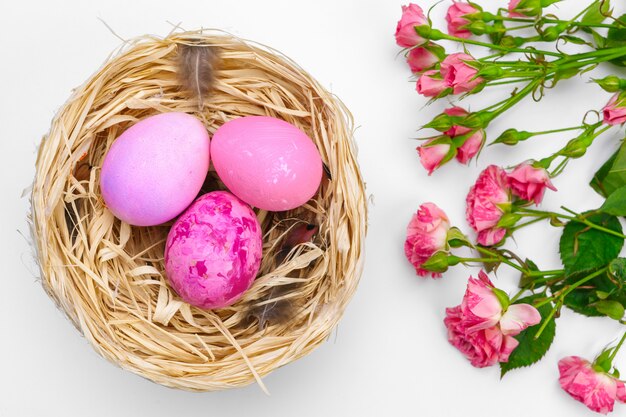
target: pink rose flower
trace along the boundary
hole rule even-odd
[[[527,304],[512,304],[505,311],[494,291],[494,287],[486,274],[481,270],[478,279],[470,277],[465,295],[460,306],[446,309],[446,316],[444,322],[448,330],[448,341],[464,354],[474,367],[484,367],[507,361],[511,353],[517,346],[518,342],[513,336],[517,335],[523,330],[540,322],[542,318],[536,308]]]
[[[426,41],[418,35],[415,30],[415,26],[426,25],[428,22],[420,6],[411,3],[407,6],[402,6],[402,16],[397,25],[395,36],[397,44],[402,47],[411,47],[422,44]]]
[[[431,143],[437,138],[428,140],[425,144],[418,147],[417,149],[421,163],[430,175],[441,165],[443,160],[450,150],[451,145],[446,143],[434,144]]]
[[[439,62],[439,57],[434,53],[426,48],[422,47],[418,47],[410,50],[407,56],[407,61],[409,65],[412,72],[416,73],[420,73],[423,71],[433,67],[437,63]]]
[[[467,164],[483,147],[486,137],[485,133],[483,129],[473,130],[474,133],[467,137],[461,146],[460,145],[457,149],[456,159],[463,164]],[[455,125],[444,133],[452,138],[469,134],[473,129],[457,125]],[[450,116],[457,117],[463,117],[469,114],[466,110],[460,107],[452,107],[443,111]]]
[[[504,212],[502,206],[510,204],[511,201],[507,175],[503,169],[494,165],[490,165],[480,174],[475,184],[471,187],[468,195],[466,199],[466,214],[467,220],[470,225],[478,234],[478,242],[482,245],[489,246],[497,244],[503,239],[506,233],[505,229],[496,227]]]
[[[427,97],[433,97],[437,96],[443,92],[447,88],[447,84],[440,76],[439,72],[435,70],[428,70],[422,74],[419,78],[417,82],[416,89],[418,93]]]
[[[626,123],[626,104],[625,100],[621,97],[621,93],[617,93],[612,97],[603,110],[603,119],[605,124],[612,125],[620,125]]]
[[[577,356],[570,356],[560,360],[558,366],[560,375],[559,382],[561,386],[570,396],[586,405],[590,409],[599,413],[606,414],[612,411],[616,400],[626,404],[626,390],[624,382],[608,374],[596,371],[591,363]]]
[[[450,35],[462,38],[468,38],[473,34],[464,27],[472,22],[464,16],[466,15],[480,12],[480,10],[468,3],[462,2],[454,2],[449,8],[446,15],[446,19],[448,24],[448,32]]]
[[[420,206],[417,212],[412,218],[407,228],[407,236],[404,247],[406,257],[415,268],[417,275],[422,276],[426,276],[430,272],[421,268],[421,265],[429,259],[434,254],[439,251],[445,250],[447,243],[447,234],[450,227],[449,220],[445,212],[433,203],[425,203]],[[432,273],[431,277],[437,277],[440,275]]]
[[[441,63],[441,75],[447,86],[452,88],[454,94],[459,94],[472,91],[483,82],[482,78],[477,76],[478,70],[467,64],[476,60],[468,54],[460,53],[455,53],[447,56]]]
[[[532,201],[536,204],[540,204],[543,198],[546,188],[556,191],[558,190],[552,184],[548,172],[542,168],[535,168],[529,162],[524,162],[515,167],[513,171],[508,174],[509,184],[514,195],[528,201]]]

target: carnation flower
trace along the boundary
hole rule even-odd
[[[616,400],[626,404],[626,390],[624,382],[604,372],[596,370],[590,362],[577,356],[570,356],[562,359],[558,362],[559,374],[559,382],[561,386],[570,396],[586,405],[590,409],[596,412],[604,414],[613,411],[614,404]]]
[[[447,243],[447,234],[450,227],[449,220],[445,212],[433,203],[425,203],[420,206],[416,214],[414,214],[407,228],[407,237],[405,243],[405,254],[407,258],[415,268],[416,272],[419,276],[426,276],[430,272],[421,268],[422,264],[428,260],[432,255],[439,251],[445,250]],[[431,274],[434,278],[437,274]]]

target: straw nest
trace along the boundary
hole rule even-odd
[[[260,377],[307,354],[324,341],[336,325],[357,285],[362,267],[363,242],[366,230],[366,206],[363,183],[356,163],[350,115],[341,103],[294,63],[276,51],[220,33],[201,31],[172,34],[164,39],[148,36],[126,42],[101,69],[77,90],[57,114],[39,149],[32,195],[32,224],[44,288],[98,353],[114,363],[162,385],[196,391],[210,391],[246,385],[256,380],[265,389]],[[226,309],[208,311],[195,308],[182,301],[166,282],[163,260],[164,245],[170,224],[153,227],[132,227],[113,217],[99,193],[99,173],[105,153],[118,136],[136,121],[159,112],[183,111],[201,118],[211,134],[227,120],[248,115],[266,115],[281,118],[303,129],[316,143],[328,170],[317,195],[303,207],[284,213],[256,212],[264,231],[264,258],[255,283],[239,302]],[[182,94],[176,78],[176,56],[181,44],[210,44],[219,51],[220,59],[212,94],[199,103]],[[290,230],[305,223],[314,223],[320,227],[312,241],[295,246],[285,257],[283,243]],[[205,185],[207,191],[224,187],[212,171]],[[271,311],[278,306],[287,317],[259,317],[258,311]]]

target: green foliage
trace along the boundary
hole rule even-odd
[[[624,239],[596,229],[591,228],[583,223],[573,220],[564,227],[560,242],[560,253],[562,262],[567,276],[582,272],[592,271],[604,267],[617,258],[624,243]],[[584,213],[590,222],[608,229],[621,233],[622,229],[620,222],[616,217],[605,213],[592,214]]]
[[[601,167],[595,174],[589,185],[600,195],[606,198],[616,189],[626,184],[626,171],[625,169],[623,176],[620,170],[612,170],[619,156],[621,160],[624,156],[623,145],[622,148],[618,149]],[[626,158],[623,159],[626,162]]]
[[[606,15],[610,13],[610,9],[611,5],[609,0],[604,1],[600,0],[596,0],[589,8],[581,20],[582,23],[587,24],[600,24],[606,19]]]
[[[508,372],[514,369],[531,365],[539,361],[546,353],[549,349],[554,339],[556,330],[556,321],[552,317],[537,340],[535,336],[552,310],[552,304],[547,304],[538,308],[539,313],[541,314],[542,320],[539,324],[528,328],[515,337],[518,340],[519,344],[510,356],[508,362],[504,363],[500,363],[501,375],[503,377]],[[523,304],[521,303],[531,304],[540,296],[534,295],[520,300],[516,303]]]
[[[622,186],[609,195],[604,203],[599,210],[604,213],[616,216],[626,216],[626,186]]]

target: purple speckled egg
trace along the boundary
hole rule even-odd
[[[223,308],[236,302],[251,285],[259,270],[262,257],[262,236],[261,227],[254,213],[250,207],[232,194],[224,191],[215,191],[199,197],[179,218],[172,227],[168,235],[165,251],[165,268],[170,284],[183,300],[194,306],[206,309]]]
[[[193,201],[201,189],[209,168],[209,135],[202,122],[196,118],[185,113],[171,112],[148,117],[133,125],[119,136],[112,145],[106,155],[102,166],[100,184],[102,195],[107,206],[115,216],[132,225],[141,226],[153,226],[169,221],[184,211]]]
[[[270,117],[258,116],[236,118],[224,124],[214,133],[211,144],[212,161],[218,175],[231,192],[252,206],[271,211],[283,211],[292,209],[302,205],[315,195],[321,182],[323,168],[320,154],[314,143],[305,133],[295,126],[282,120]]]

